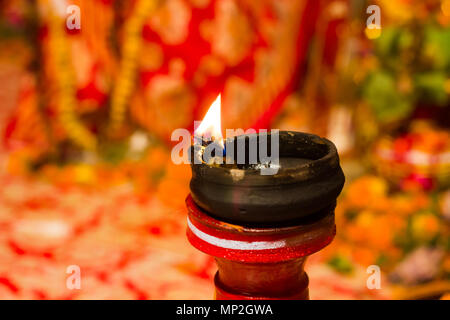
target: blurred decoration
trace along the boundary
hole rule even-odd
[[[144,128],[161,141],[168,142],[172,131],[177,128],[193,128],[193,119],[200,119],[213,97],[222,92],[227,127],[267,127],[278,112],[282,102],[298,77],[300,63],[304,60],[307,44],[313,32],[313,22],[318,12],[318,3],[311,1],[296,1],[281,3],[266,1],[257,5],[251,2],[238,3],[232,0],[189,3],[183,0],[159,1],[128,1],[124,2],[79,0],[69,1],[39,0],[34,8],[34,26],[40,32],[33,40],[35,61],[37,70],[29,76],[39,80],[34,99],[26,107],[19,108],[9,124],[6,139],[8,148],[18,140],[24,148],[39,150],[29,161],[66,157],[61,150],[70,149],[72,154],[87,151],[101,154],[99,144],[126,140],[136,129]],[[78,5],[82,14],[81,29],[66,29],[67,14],[64,9],[70,4]],[[43,116],[39,123],[32,127],[14,125],[32,114],[37,123],[39,113]],[[12,8],[21,7],[22,1],[6,5]],[[45,134],[37,133],[37,127],[44,127]]]
[[[447,218],[444,213],[447,209],[441,205],[448,196],[448,192],[438,192],[428,193],[422,190],[400,191],[390,190],[388,180],[372,175],[365,175],[349,183],[336,211],[339,232],[337,240],[327,252],[325,258],[331,266],[338,271],[346,274],[351,272],[355,268],[354,264],[366,265],[379,265],[381,269],[388,273],[393,282],[411,285],[423,283],[432,279],[443,281],[449,278],[448,254],[443,254],[450,251],[450,230]]]
[[[383,125],[396,123],[399,125],[413,116],[420,105],[429,108],[442,108],[448,105],[450,93],[450,33],[449,22],[440,18],[448,14],[446,1],[379,1],[384,20],[381,34],[373,43],[374,54],[363,58],[371,60],[370,64],[362,63],[361,66],[368,66],[363,71],[366,75],[362,83],[361,92],[364,101],[369,105],[378,121]]]
[[[212,260],[192,250],[185,240],[184,198],[188,192],[190,171],[187,165],[174,165],[170,160],[171,132],[178,127],[193,130],[193,122],[202,118],[216,95],[222,93],[222,128],[273,128],[313,132],[335,141],[348,182],[336,208],[337,236],[333,244],[308,262],[312,299],[448,298],[450,290],[450,107],[450,0],[427,0],[332,0],[259,1],[247,0],[0,0],[0,87],[2,143],[0,147],[0,181],[4,190],[0,195],[0,298],[66,299],[115,298],[140,299],[211,299]],[[79,263],[85,275],[82,291],[76,292],[65,289],[66,266]],[[367,289],[367,267],[376,264],[382,269],[382,290]],[[66,28],[67,5],[79,5],[81,14],[81,30]],[[381,30],[367,27],[367,5],[376,3],[381,9]]]
[[[421,188],[425,190],[429,190],[439,187],[450,187],[450,135],[448,131],[431,127],[429,123],[418,121],[411,124],[411,131],[394,139],[387,137],[383,137],[376,143],[373,157],[375,166],[382,175],[401,188],[405,190],[416,188]]]

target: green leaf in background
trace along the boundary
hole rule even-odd
[[[427,101],[438,105],[442,105],[446,103],[448,99],[448,96],[445,90],[445,83],[447,78],[445,73],[441,71],[436,71],[434,72],[430,72],[418,74],[414,75],[414,80],[416,89],[416,93],[420,101]]]
[[[398,49],[397,45],[400,33],[400,29],[391,27],[383,28],[381,35],[375,42],[377,56],[381,59],[386,59],[396,54]]]
[[[381,65],[393,72],[398,71],[405,66],[406,60],[399,64],[399,59],[403,59],[405,56],[405,52],[413,52],[414,39],[415,35],[408,28],[402,28],[388,27],[383,29],[381,36],[375,41],[375,52]]]
[[[425,31],[425,37],[423,50],[423,54],[426,60],[430,61],[433,68],[436,69],[444,69],[450,67],[450,28],[443,29],[436,26],[428,26]]]
[[[351,262],[347,257],[340,255],[335,255],[326,263],[336,271],[340,273],[347,274],[349,274],[353,272],[353,266]]]
[[[414,42],[414,35],[409,29],[405,28],[400,30],[402,31],[399,33],[398,40],[398,44],[399,50],[411,50]]]
[[[117,164],[122,160],[124,159],[128,146],[126,142],[122,141],[104,141],[104,142],[100,144],[99,153],[99,154],[103,160],[109,163],[116,164]]]
[[[363,89],[363,97],[373,110],[378,120],[385,123],[395,121],[403,118],[409,115],[413,108],[412,97],[402,95],[398,92],[395,78],[389,73],[382,71],[376,71],[370,75],[364,88]]]
[[[399,28],[388,27],[383,29],[381,35],[375,42],[375,52],[379,62],[381,66],[390,70],[394,70],[398,68],[399,46],[400,37],[401,33]]]
[[[389,257],[384,253],[380,253],[375,262],[375,264],[380,266],[382,267],[389,263]]]

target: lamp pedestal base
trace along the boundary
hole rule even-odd
[[[320,250],[329,244],[335,236],[334,210],[322,215],[315,221],[295,226],[270,228],[257,228],[240,226],[220,221],[210,216],[195,204],[190,194],[186,200],[188,212],[188,220],[187,237],[191,244],[201,251],[215,257],[218,267],[218,271],[215,276],[216,300],[240,299],[244,300],[285,299],[304,300],[309,299],[308,288],[308,277],[304,270],[304,264],[308,256]]]

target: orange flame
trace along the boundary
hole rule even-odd
[[[221,97],[220,93],[214,102],[213,102],[202,121],[199,127],[195,130],[194,135],[207,138],[218,143],[223,147],[223,139],[221,125]]]

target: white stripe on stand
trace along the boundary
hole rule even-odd
[[[194,226],[188,216],[187,220],[188,226],[193,233],[195,235],[202,240],[212,245],[219,247],[228,249],[241,250],[259,250],[276,249],[281,248],[286,246],[286,240],[270,241],[255,241],[251,242],[234,240],[223,239],[215,237],[205,233]]]

